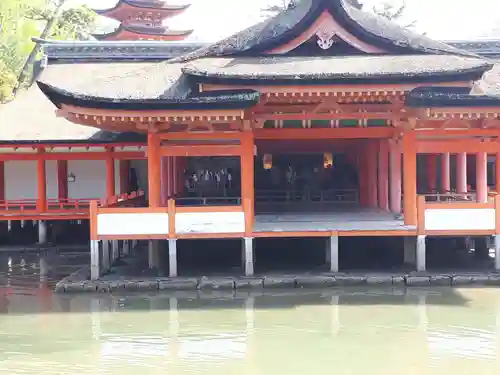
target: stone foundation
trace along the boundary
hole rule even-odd
[[[62,293],[72,293],[99,292],[106,293],[124,291],[175,291],[198,290],[206,291],[279,289],[333,288],[338,287],[373,286],[441,287],[446,286],[500,286],[500,273],[455,273],[443,274],[421,273],[398,274],[386,273],[331,273],[284,275],[270,275],[258,277],[205,277],[179,277],[173,278],[151,277],[121,278],[89,281],[90,270],[88,266],[59,281],[55,288],[55,292]]]

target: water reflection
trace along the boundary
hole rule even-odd
[[[365,289],[279,292],[254,295],[234,293],[205,295],[194,293],[170,294],[92,295],[56,295],[19,292],[15,289],[2,294],[3,308],[0,317],[0,372],[22,374],[82,373],[124,374],[139,370],[145,373],[213,373],[223,371],[238,374],[242,373],[283,374],[311,372],[330,374],[333,368],[341,374],[360,374],[368,371],[372,374],[440,374],[451,371],[455,374],[493,374],[500,370],[497,354],[500,348],[500,290],[490,289],[433,290],[417,289]]]
[[[107,295],[56,295],[51,292],[51,287],[59,272],[48,257],[18,256],[0,259],[0,276],[3,280],[0,295],[0,373],[31,374],[127,374],[139,371],[143,374],[229,373],[239,374],[301,374],[311,372],[318,374],[407,374],[492,374],[500,372],[500,289],[396,289],[300,290],[263,293],[194,293]]]

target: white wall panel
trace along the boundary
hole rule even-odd
[[[68,174],[74,173],[76,179],[75,182],[68,182],[68,194],[69,198],[79,199],[84,198],[101,198],[105,197],[106,185],[106,166],[104,160],[70,160],[68,163]]]
[[[175,222],[176,232],[180,234],[197,233],[243,233],[245,230],[244,212],[206,212],[204,213],[178,213],[175,217]]]
[[[108,214],[99,214],[97,220],[97,229],[98,235],[164,235],[168,235],[169,227],[169,218],[167,213],[112,213]]]
[[[37,161],[6,161],[4,165],[5,171],[5,200],[31,199],[37,199]]]
[[[425,230],[432,230],[491,230],[495,229],[495,209],[425,209]]]

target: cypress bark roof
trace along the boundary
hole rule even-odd
[[[96,108],[123,109],[202,109],[225,108],[246,108],[255,104],[259,98],[259,93],[249,90],[240,90],[199,93],[192,90],[193,86],[188,76],[182,73],[182,64],[171,64],[164,63],[153,63],[82,64],[77,77],[74,77],[74,64],[59,64],[47,67],[38,80],[39,87],[56,106],[63,104],[72,104]]]
[[[275,16],[221,41],[175,59],[176,62],[192,60],[203,57],[258,55],[284,44],[302,34],[324,11],[328,11],[338,24],[345,28],[348,32],[365,42],[393,54],[450,54],[466,56],[477,56],[470,52],[462,50],[413,32],[379,16],[357,9],[342,0],[301,0],[293,7],[282,12]]]
[[[480,58],[448,55],[364,55],[360,56],[292,57],[285,56],[263,57],[215,58],[203,58],[186,64],[182,69],[185,74],[193,76],[223,80],[239,80],[243,81],[270,80],[277,84],[286,81],[293,83],[306,81],[319,83],[352,82],[382,81],[386,82],[431,81],[461,81],[460,76],[468,76],[463,80],[472,80],[479,79],[485,71],[492,68],[493,64]]]

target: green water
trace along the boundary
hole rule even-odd
[[[203,295],[192,293],[172,295],[55,295],[42,288],[26,286],[4,289],[0,299],[0,370],[1,374],[227,374],[372,374],[376,375],[405,374],[500,374],[500,290],[490,289],[397,290],[389,289],[364,289],[280,292],[252,295],[235,293]]]

